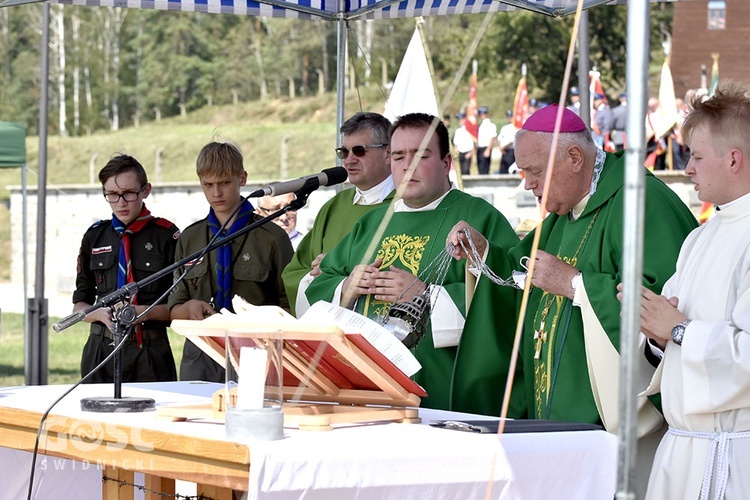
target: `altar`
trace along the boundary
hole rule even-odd
[[[280,500],[301,498],[310,499],[483,499],[491,482],[491,498],[533,500],[553,497],[563,499],[612,499],[616,490],[618,437],[602,431],[512,433],[499,436],[430,427],[429,423],[439,420],[475,420],[483,417],[419,408],[422,424],[385,423],[336,426],[332,431],[320,432],[285,429],[285,439],[246,446],[226,439],[223,423],[213,420],[171,421],[158,416],[156,411],[140,413],[93,413],[80,411],[80,398],[92,396],[111,396],[112,385],[80,385],[53,409],[45,425],[35,476],[34,498],[76,498],[92,498],[91,492],[98,492],[104,499],[163,498],[160,494],[174,492],[174,479],[196,482],[198,496],[231,500],[233,491],[247,491],[249,498]],[[26,497],[34,440],[42,413],[69,386],[0,387],[0,463],[3,479],[0,500]],[[179,404],[210,404],[212,394],[224,385],[192,382],[123,384],[123,396],[151,397],[158,407]]]

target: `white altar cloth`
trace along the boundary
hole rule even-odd
[[[328,432],[301,431],[286,428],[284,440],[251,445],[249,498],[274,500],[299,499],[311,500],[322,499],[484,499],[489,479],[493,478],[492,499],[613,499],[616,489],[617,457],[617,437],[602,431],[506,434],[499,441],[497,436],[434,428],[427,425],[392,423],[340,427]],[[169,422],[156,419],[155,412],[132,414],[102,414],[83,412],[78,408],[81,397],[93,395],[111,396],[112,385],[87,385],[78,388],[51,412],[56,415],[131,426],[225,441],[223,424],[211,421]],[[59,498],[60,491],[71,491],[69,498],[92,498],[90,491],[101,492],[101,471],[94,465],[77,462],[36,472],[41,485],[36,499]],[[155,398],[157,405],[181,403],[209,402],[211,393],[223,386],[216,384],[178,382],[174,383],[124,384],[122,394]],[[26,497],[30,453],[6,449],[0,439],[0,465],[3,478],[0,499]],[[0,406],[42,411],[61,394],[65,385],[0,389]],[[478,419],[482,417],[425,409],[419,409],[423,424],[436,420]]]

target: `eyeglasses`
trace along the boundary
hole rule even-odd
[[[346,159],[348,156],[350,151],[357,157],[361,157],[365,156],[368,148],[378,148],[387,147],[389,144],[372,144],[368,145],[362,145],[354,146],[351,148],[341,147],[335,149],[338,158],[342,159]]]
[[[284,207],[274,208],[267,208],[259,206],[257,208],[261,215],[263,215],[267,216],[272,214],[282,209]],[[288,215],[291,215],[296,214],[296,211],[291,210],[285,213]]]
[[[127,191],[120,194],[111,192],[104,192],[103,195],[107,202],[114,204],[119,202],[122,197],[127,203],[136,201],[141,193],[145,189],[146,185],[143,185],[139,191]]]

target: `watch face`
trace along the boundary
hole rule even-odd
[[[672,339],[676,344],[681,345],[684,335],[685,329],[685,325],[679,324],[672,329],[671,336]]]

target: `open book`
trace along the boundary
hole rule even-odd
[[[225,310],[202,321],[174,320],[171,326],[174,330],[191,338],[194,343],[223,366],[225,362],[225,338],[219,333],[226,331],[241,344],[241,337],[253,338],[264,332],[282,331],[285,344],[291,349],[285,357],[284,387],[307,386],[311,384],[321,392],[358,390],[381,391],[385,373],[409,393],[421,397],[427,396],[425,390],[409,378],[422,368],[416,358],[402,343],[380,324],[353,311],[325,302],[317,302],[298,320],[277,306],[255,306],[236,296],[232,300],[235,313]],[[371,366],[363,363],[360,359],[369,359],[384,375],[377,375]],[[319,373],[325,379],[309,379],[311,369]],[[236,360],[230,356],[234,365]],[[362,352],[358,356],[354,351]]]
[[[386,358],[408,376],[412,376],[421,369],[421,365],[416,358],[406,346],[380,324],[358,313],[324,301],[319,301],[314,304],[300,317],[299,321],[309,324],[334,324],[346,334],[360,334]]]

